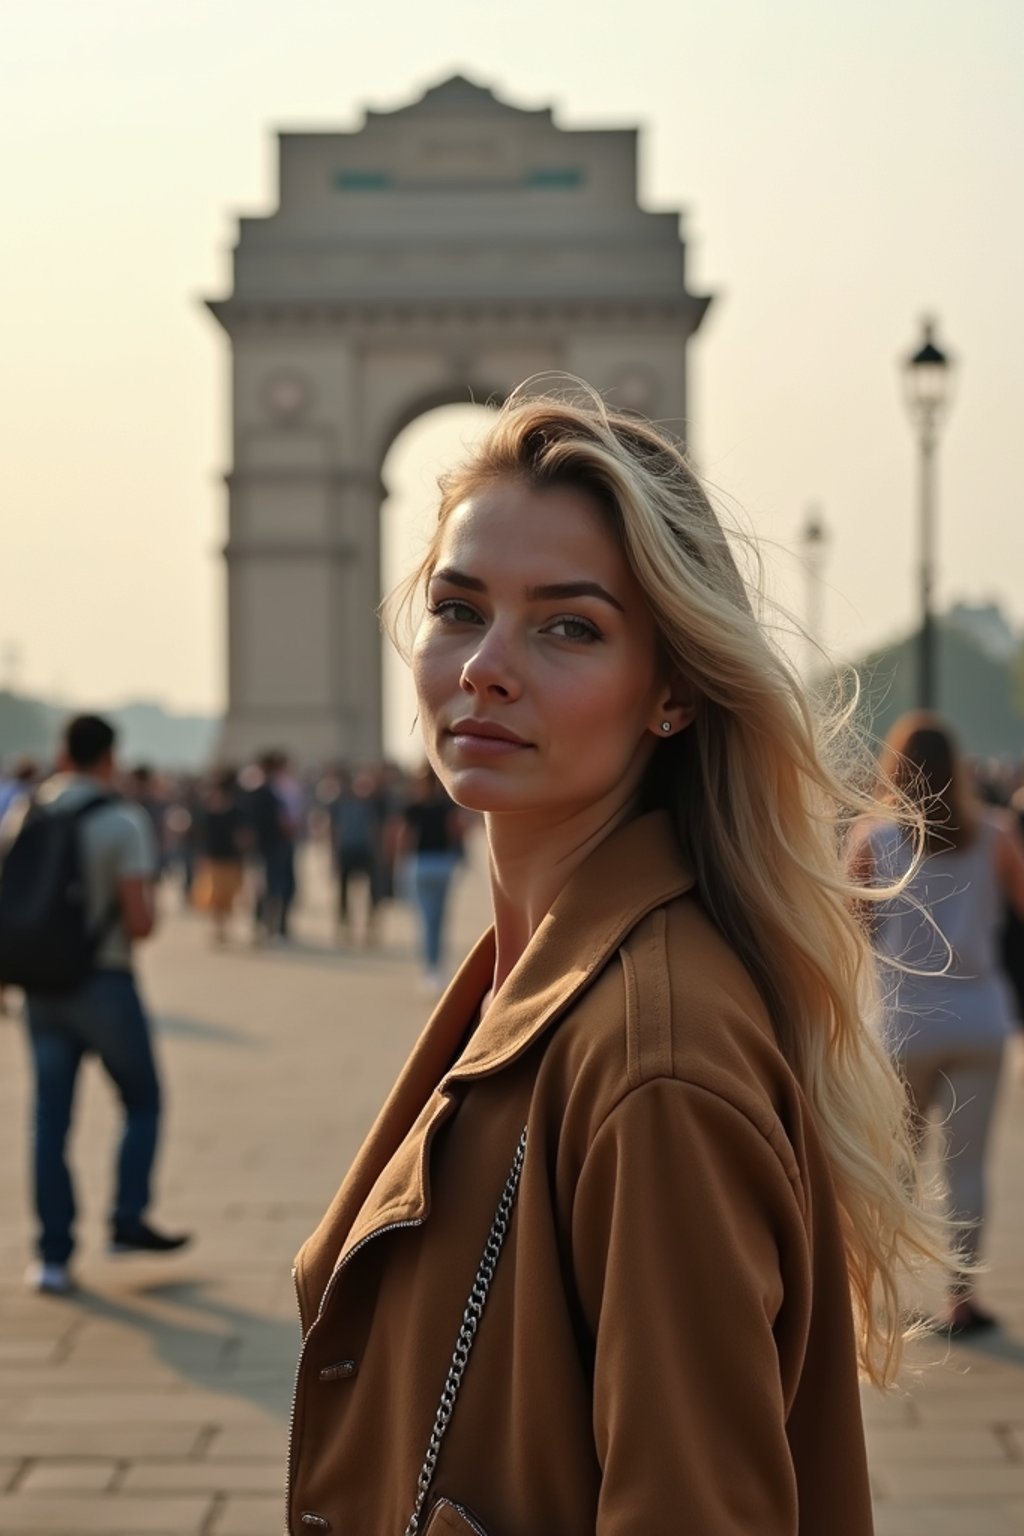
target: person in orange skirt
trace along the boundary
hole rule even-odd
[[[239,804],[236,773],[232,768],[218,771],[200,794],[198,841],[200,860],[193,891],[193,905],[211,915],[214,944],[226,944],[231,914],[243,883],[246,836],[245,820]]]

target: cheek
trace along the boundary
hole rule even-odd
[[[654,692],[654,684],[647,657],[617,658],[615,665],[597,669],[584,680],[577,677],[558,690],[558,697],[551,700],[555,718],[574,742],[588,738],[595,751],[602,742],[612,757],[630,756],[645,733]]]
[[[411,669],[414,685],[422,712],[429,712],[433,704],[440,702],[451,689],[451,661],[445,659],[442,648],[426,633],[421,631],[414,641],[411,658]]]

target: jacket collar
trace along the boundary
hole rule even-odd
[[[493,1000],[456,1065],[447,1074],[441,1086],[491,1075],[522,1055],[587,986],[635,925],[649,912],[691,889],[695,881],[682,856],[667,812],[652,812],[622,825],[609,835],[573,874],[538,927],[520,959]],[[491,927],[468,957],[435,1013],[429,1027],[448,1039],[464,1030],[493,978],[495,935]]]
[[[332,1271],[384,1227],[422,1223],[430,1209],[429,1150],[434,1133],[455,1108],[459,1084],[496,1074],[527,1051],[587,987],[636,924],[651,911],[691,889],[695,882],[682,857],[667,812],[652,812],[613,831],[571,876],[455,1061],[455,1056],[493,978],[495,943],[493,927],[480,939],[447,989],[325,1219],[299,1257],[299,1274],[310,1298],[320,1296]]]

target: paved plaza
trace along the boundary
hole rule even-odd
[[[82,1081],[73,1150],[81,1196],[79,1294],[69,1299],[38,1298],[22,1289],[30,1232],[25,1193],[27,1078],[21,1030],[13,1020],[0,1020],[0,1530],[3,1536],[279,1536],[283,1523],[283,1469],[298,1330],[290,1267],[294,1252],[320,1215],[425,1017],[428,1005],[419,993],[407,913],[390,912],[380,949],[372,953],[334,949],[326,894],[313,854],[306,876],[311,891],[293,948],[255,951],[241,941],[222,953],[212,950],[204,922],[179,912],[171,891],[162,933],[146,951],[142,975],[156,1017],[168,1100],[156,1219],[167,1226],[194,1228],[198,1239],[188,1252],[168,1258],[109,1259],[102,1249],[116,1113],[106,1083],[91,1064]],[[1024,1086],[1018,1061],[1001,1120],[996,1155],[991,1257],[983,1298],[1008,1321],[1006,1331],[983,1345],[945,1347],[935,1339],[917,1353],[924,1373],[903,1395],[865,1397],[880,1536],[1024,1536]],[[483,882],[470,874],[456,891],[456,948],[464,948],[483,921]]]

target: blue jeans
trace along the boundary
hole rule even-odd
[[[110,1218],[113,1225],[130,1227],[141,1219],[150,1200],[150,1178],[156,1150],[160,1105],[160,1092],[147,1019],[131,974],[99,970],[74,992],[63,997],[28,996],[26,1012],[36,1083],[34,1139],[34,1192],[39,1224],[38,1252],[44,1263],[67,1263],[74,1246],[75,1197],[64,1151],[72,1117],[75,1082],[84,1055],[95,1052],[118,1091],[126,1115],[117,1160],[116,1195]]]
[[[435,971],[440,967],[443,938],[443,928],[449,889],[452,877],[459,861],[459,855],[454,852],[425,852],[416,854],[412,861],[412,891],[420,915],[424,961],[428,970]]]
[[[262,856],[263,866],[262,887],[257,900],[256,919],[269,935],[287,936],[290,910],[297,893],[295,865],[295,844],[283,842],[264,850]]]

